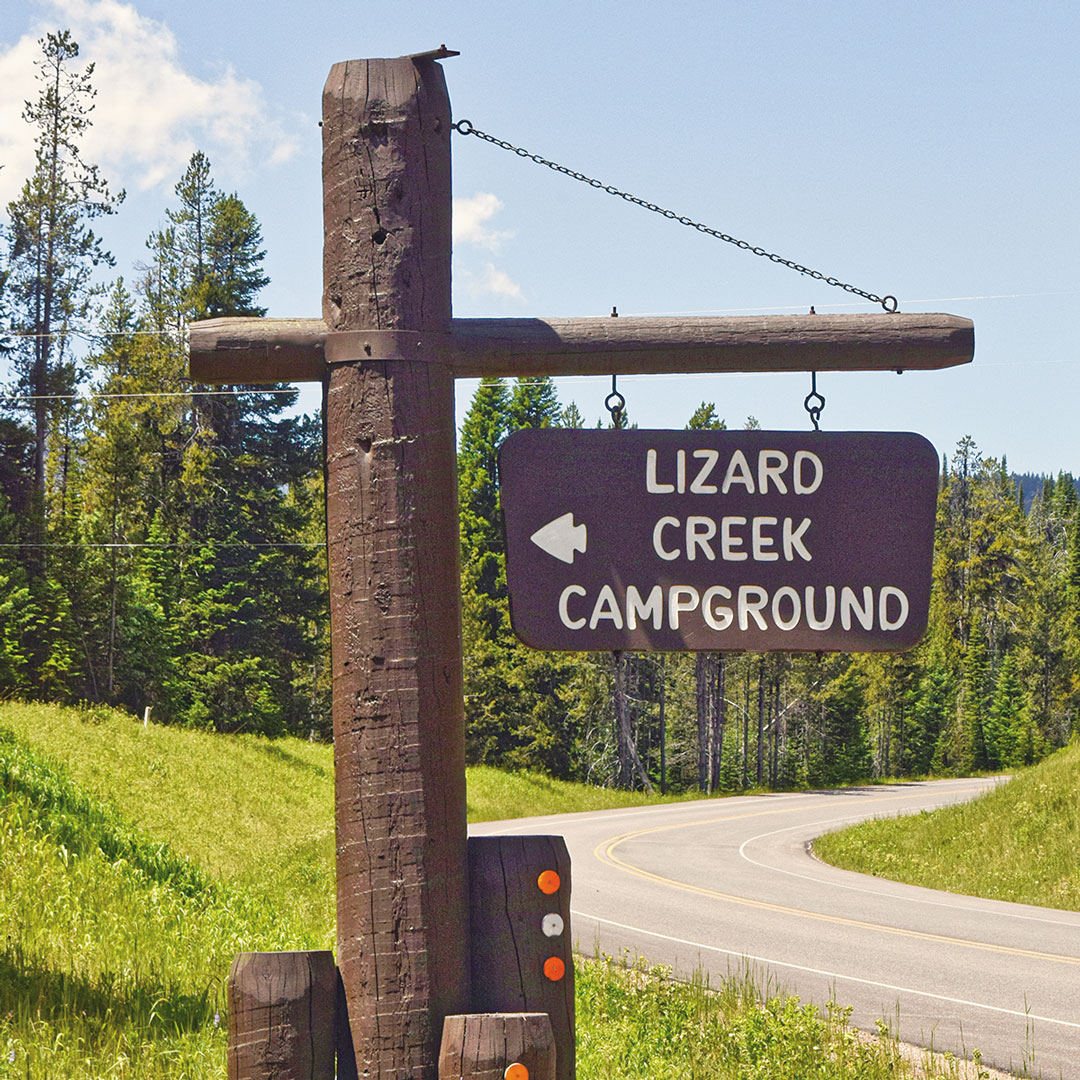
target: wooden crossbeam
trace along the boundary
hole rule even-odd
[[[663,317],[484,319],[452,319],[448,335],[424,335],[425,346],[440,350],[455,377],[789,371],[864,371],[940,369],[971,362],[974,351],[974,327],[970,319],[946,314],[879,314],[754,316],[678,318]],[[322,381],[333,355],[342,361],[401,357],[405,342],[398,330],[392,340],[380,329],[333,335],[322,319],[228,319],[199,321],[190,328],[191,378],[207,384]]]

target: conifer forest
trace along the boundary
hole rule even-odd
[[[296,391],[288,385],[210,389],[187,379],[186,328],[194,319],[260,314],[264,251],[259,223],[238,194],[218,188],[209,159],[194,152],[162,210],[161,224],[123,274],[93,229],[96,218],[123,212],[123,192],[113,191],[81,150],[93,107],[92,69],[80,65],[71,35],[59,32],[41,41],[39,95],[24,111],[36,139],[36,166],[0,219],[0,671],[0,695],[29,700],[106,702],[162,724],[330,739],[330,684],[321,421],[295,414]],[[459,434],[458,470],[468,760],[609,786],[708,791],[840,784],[871,777],[956,774],[1032,763],[1071,738],[1080,701],[1080,500],[1069,472],[1019,481],[966,437],[941,458],[930,626],[920,645],[903,654],[571,654],[535,652],[516,641],[509,624],[497,473],[497,447],[510,432],[527,427],[584,426],[578,407],[561,405],[551,379],[482,381]],[[715,406],[705,401],[686,418],[689,428],[724,428]]]

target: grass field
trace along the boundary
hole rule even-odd
[[[1080,911],[1080,742],[1075,742],[971,802],[917,815],[870,821],[815,840],[814,850],[823,860],[845,868],[962,894]]]
[[[206,1080],[225,1077],[224,979],[236,951],[331,947],[333,940],[332,754],[329,747],[299,741],[217,736],[141,724],[117,712],[0,704],[0,1080],[137,1078]],[[577,961],[579,1076],[584,1080],[695,1078],[710,1080],[900,1080],[917,1075],[959,1076],[955,1062],[916,1074],[890,1038],[867,1041],[849,1028],[840,1005],[822,1012],[756,983],[751,973],[742,973],[715,988],[679,984],[653,973],[601,959]],[[643,799],[480,769],[469,773],[469,811],[475,820],[638,803]]]

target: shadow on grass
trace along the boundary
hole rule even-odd
[[[285,764],[290,767],[313,773],[321,777],[330,777],[330,771],[322,765],[307,761],[293,754],[270,742],[260,740],[251,744],[257,751]]]
[[[213,985],[196,994],[185,994],[152,980],[105,974],[93,981],[22,958],[19,948],[0,951],[0,1015],[12,1015],[18,1019],[40,1019],[52,1022],[73,1021],[95,1029],[136,1027],[145,1033],[155,1029],[172,1034],[200,1029],[214,1022],[216,1004]]]

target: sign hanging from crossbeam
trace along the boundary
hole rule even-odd
[[[936,451],[922,436],[904,433],[534,430],[514,432],[500,450],[499,465],[511,622],[518,636],[531,647],[556,650],[895,651],[912,647],[923,634],[928,618],[938,474]]]
[[[451,110],[440,59],[453,54],[444,49],[408,57],[346,61],[333,66],[323,93],[324,290],[321,319],[213,320],[190,329],[191,375],[199,383],[242,384],[313,380],[324,384],[337,845],[337,962],[342,976],[348,1047],[362,1076],[435,1080],[443,1019],[471,1009],[459,552],[456,495],[454,381],[455,377],[737,371],[934,369],[965,363],[973,356],[972,322],[949,315],[782,316],[733,319],[453,319],[451,311]]]

